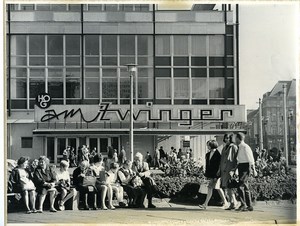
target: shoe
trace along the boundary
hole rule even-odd
[[[223,205],[222,206],[221,208],[225,210],[231,206],[231,204],[227,203]]]
[[[32,212],[33,211],[30,210],[26,211],[26,214],[31,214]]]
[[[39,213],[43,213],[43,210],[40,210],[40,209],[35,212]]]
[[[247,211],[247,208],[245,206],[241,205],[238,209],[235,210],[237,211]]]
[[[123,202],[119,202],[119,207],[126,207],[126,204]]]
[[[84,208],[84,210],[89,210],[90,209],[88,205],[85,205]]]
[[[230,210],[235,209],[234,204],[232,203],[226,208],[224,209],[226,210]]]
[[[58,211],[54,208],[52,208],[51,207],[50,212],[56,212]]]
[[[37,213],[37,210],[36,209],[32,209],[31,212],[33,213]]]
[[[112,205],[108,207],[110,210],[115,210],[116,208]]]
[[[250,207],[247,207],[248,212],[249,211],[253,211],[254,210],[252,206],[248,206]]]
[[[109,209],[105,206],[101,207],[102,210],[107,210]]]
[[[206,210],[206,206],[202,204],[203,205],[199,205],[200,209],[202,210]]]
[[[156,206],[151,203],[149,205],[148,203],[148,208],[156,208]]]
[[[96,205],[95,207],[94,205],[93,210],[97,210],[98,209]]]
[[[59,205],[59,209],[60,211],[64,211],[65,209],[65,208],[64,204],[60,202]]]

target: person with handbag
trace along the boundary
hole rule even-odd
[[[13,191],[18,193],[22,193],[22,196],[24,200],[26,207],[26,213],[28,214],[37,212],[35,208],[36,197],[36,193],[35,192],[36,188],[33,182],[32,181],[32,175],[29,171],[28,166],[28,158],[24,157],[20,157],[18,161],[17,160],[17,165],[12,171],[9,180],[11,183],[13,187]],[[30,210],[30,206],[32,207]]]
[[[84,207],[85,211],[90,209],[88,203],[88,197],[89,193],[91,193],[93,198],[93,204],[94,202],[93,210],[97,210],[97,192],[98,192],[96,188],[96,175],[94,171],[90,168],[89,163],[89,162],[85,160],[80,163],[79,167],[76,168],[73,173],[73,183],[77,191],[79,191],[80,195],[80,196],[84,196]]]
[[[61,211],[65,210],[65,209],[64,205],[66,201],[75,196],[76,198],[77,193],[76,189],[72,188],[71,187],[71,182],[70,175],[68,171],[69,166],[69,162],[65,160],[62,160],[60,163],[60,168],[56,174],[56,187],[57,191],[61,193],[60,201],[58,202],[59,206],[59,210]]]
[[[211,198],[212,197],[213,189],[216,189],[221,197],[221,198],[223,202],[223,208],[227,208],[228,207],[228,203],[227,201],[224,193],[220,186],[220,179],[218,173],[218,172],[220,165],[221,155],[217,149],[218,145],[217,141],[213,140],[211,140],[207,142],[207,144],[209,151],[206,155],[206,163],[205,167],[206,167],[204,176],[205,175],[209,180],[208,191],[205,202],[201,205],[199,205],[200,208],[204,210],[206,209]]]
[[[111,185],[107,183],[106,182],[107,172],[106,174],[105,168],[103,165],[103,159],[101,154],[96,154],[93,159],[94,164],[91,167],[91,168],[95,173],[97,178],[96,183],[96,188],[99,194],[100,191],[102,193],[100,194],[101,200],[101,207],[103,210],[107,210],[108,208],[114,210],[115,208],[112,203],[112,199],[113,193]],[[108,207],[106,206],[105,201],[106,197],[108,200]]]
[[[129,207],[133,207],[144,208],[143,202],[146,195],[146,194],[142,186],[143,185],[141,179],[137,176],[135,176],[135,175],[131,168],[132,168],[132,162],[129,160],[125,160],[124,164],[122,166],[118,171],[118,179],[125,192],[127,193],[128,197],[128,205]],[[140,179],[138,182],[138,178]]]
[[[221,186],[227,194],[229,198],[230,206],[225,210],[229,210],[237,208],[238,203],[237,202],[234,192],[232,189],[236,186],[234,178],[230,175],[230,172],[234,171],[236,169],[237,163],[237,153],[238,149],[236,145],[234,143],[234,134],[232,133],[226,133],[223,138],[224,146],[221,153],[221,157],[220,166],[218,174],[221,178]]]
[[[251,175],[257,176],[257,173],[255,169],[255,164],[252,149],[244,142],[245,136],[246,135],[240,132],[236,136],[236,143],[238,146],[238,151],[237,158],[238,164],[237,166],[239,178],[238,194],[241,202],[241,206],[236,210],[241,211],[253,211],[253,207],[252,205],[250,188],[248,182],[250,174]],[[231,175],[233,175],[233,172],[231,172]]]
[[[152,199],[153,195],[156,190],[154,181],[150,176],[151,173],[149,169],[148,163],[144,162],[143,159],[143,155],[139,152],[137,152],[134,158],[134,162],[132,167],[134,172],[142,179],[146,191],[148,202],[148,208],[156,208],[156,206],[152,204]]]
[[[39,196],[39,207],[37,211],[39,213],[43,213],[43,205],[47,194],[49,194],[50,200],[50,212],[56,212],[58,211],[54,208],[54,204],[57,191],[55,187],[56,176],[55,175],[55,170],[51,167],[50,167],[48,163],[49,161],[46,156],[40,156],[38,160],[39,160],[39,164],[34,173],[34,180],[37,192],[38,192]]]

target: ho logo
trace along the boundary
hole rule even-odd
[[[36,105],[40,108],[44,109],[48,108],[51,104],[51,96],[49,94],[45,93],[40,93],[42,94],[38,94],[35,100],[36,101]]]

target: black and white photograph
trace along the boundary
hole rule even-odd
[[[297,224],[297,105],[299,90],[299,3],[285,1],[260,3],[256,2],[146,1],[68,1],[22,1],[12,0],[3,3],[3,55],[4,131],[4,195],[4,225],[60,225],[97,225],[127,224],[160,225],[256,225]]]

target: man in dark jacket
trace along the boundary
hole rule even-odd
[[[218,145],[217,141],[213,140],[211,140],[207,142],[208,149],[210,150],[206,155],[206,165],[205,176],[209,179],[208,192],[204,204],[198,206],[202,209],[205,210],[207,207],[213,192],[213,189],[216,189],[219,193],[223,201],[224,206],[222,207],[227,208],[229,204],[228,203],[226,199],[225,195],[223,191],[220,187],[220,175],[218,175],[218,172],[220,164],[221,159],[221,155],[217,149]]]

